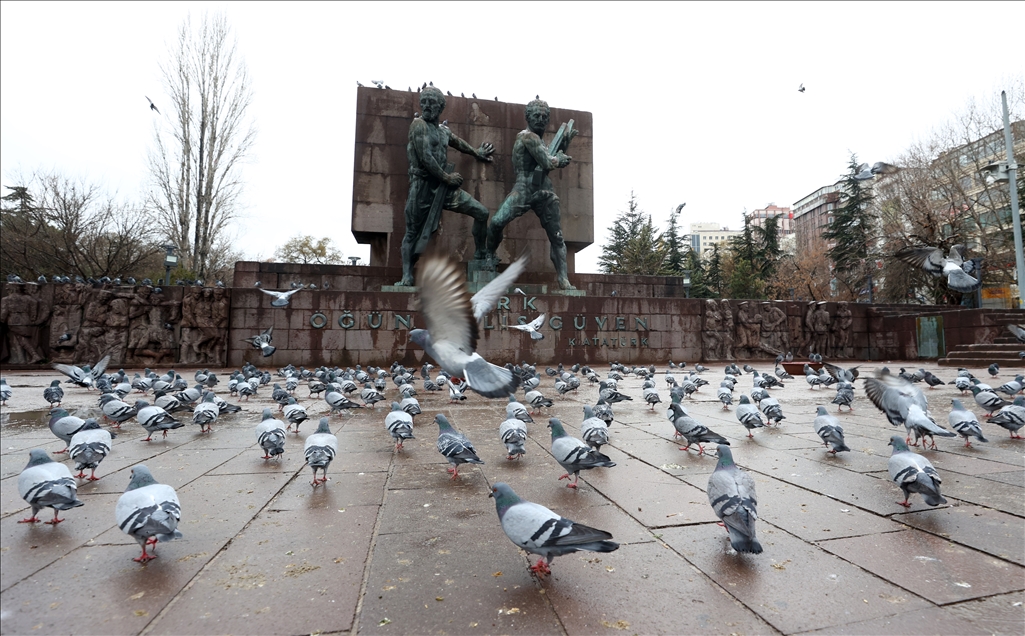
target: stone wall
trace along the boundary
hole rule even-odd
[[[406,147],[410,122],[419,108],[419,93],[373,88],[358,88],[351,230],[359,243],[371,245],[371,266],[399,267],[401,263],[399,248],[405,228],[403,211],[408,192]],[[445,109],[441,116],[454,133],[476,148],[485,141],[494,144],[493,162],[488,165],[450,148],[447,156],[465,180],[462,187],[494,214],[515,182],[510,155],[516,134],[525,129],[525,105],[447,95]],[[547,142],[562,123],[572,118],[579,133],[566,152],[574,159],[567,167],[552,171],[550,176],[561,203],[562,231],[567,244],[569,271],[574,271],[574,253],[593,243],[592,113],[552,107]],[[528,271],[552,273],[548,240],[535,214],[529,213],[509,224],[497,255],[507,263],[523,252],[530,255]],[[444,211],[441,228],[432,240],[463,263],[473,257],[470,217]]]
[[[247,361],[263,366],[385,364],[397,360],[410,365],[424,360],[424,351],[409,344],[408,331],[425,326],[416,308],[416,294],[379,292],[399,274],[396,268],[239,262],[231,289],[170,287],[156,293],[141,287],[98,288],[81,285],[5,285],[0,326],[0,361],[6,366],[40,364],[40,360],[90,364],[110,352],[112,366],[238,366]],[[626,364],[771,359],[777,351],[792,351],[801,359],[812,349],[831,359],[872,360],[911,360],[918,359],[917,318],[940,315],[947,350],[960,343],[987,343],[1002,333],[1009,313],[1025,322],[1025,312],[914,305],[847,305],[847,320],[841,303],[808,304],[803,302],[687,299],[677,279],[665,277],[573,275],[571,281],[588,295],[572,296],[546,292],[545,274],[532,274],[517,283],[527,294],[504,297],[480,330],[478,350],[492,362],[584,363],[602,365],[615,360]],[[289,308],[272,308],[270,297],[253,286],[258,280],[265,289],[288,289],[293,282],[317,286],[293,294]],[[274,356],[264,358],[244,340],[273,326]],[[507,325],[530,321],[545,312],[544,339],[537,341]]]

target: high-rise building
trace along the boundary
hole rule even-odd
[[[725,226],[721,226],[716,223],[691,223],[689,235],[691,240],[691,249],[701,255],[711,250],[713,245],[718,244],[723,244],[731,237],[741,233],[737,231],[731,231]]]
[[[791,223],[796,239],[796,249],[800,252],[808,252],[818,248],[828,248],[833,246],[825,244],[822,234],[832,221],[834,212],[838,205],[842,181],[830,185],[821,187],[794,203]]]
[[[790,207],[781,207],[771,203],[764,208],[754,210],[746,214],[752,226],[764,227],[766,220],[773,217],[778,218],[777,227],[778,227],[777,234],[780,238],[794,233],[794,213]]]

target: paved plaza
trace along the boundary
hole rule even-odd
[[[851,452],[830,456],[811,427],[817,405],[830,405],[833,389],[811,389],[801,377],[772,392],[787,415],[781,426],[755,430],[754,439],[714,397],[724,364],[704,373],[710,384],[685,403],[693,417],[730,440],[737,464],[754,475],[758,494],[760,556],[733,553],[704,493],[717,459],[680,450],[664,412],[670,396],[660,366],[656,382],[664,403],[651,410],[641,399],[641,380],[630,375],[619,387],[635,401],[616,405],[610,444],[602,449],[618,466],[582,472],[578,491],[569,490],[551,453],[547,417],[557,417],[577,436],[584,406],[597,400],[596,385],[560,397],[546,375],[540,388],[556,405],[528,425],[527,455],[509,462],[498,436],[505,403],[470,394],[464,403],[450,404],[447,393],[418,392],[423,414],[416,417],[415,439],[397,453],[382,423],[396,388],[389,382],[388,402],[330,419],[341,448],[324,486],[313,489],[301,449],[329,406],[300,386],[296,394],[311,413],[298,435],[290,434],[281,460],[263,460],[253,432],[264,406],[276,407],[266,386],[236,415],[222,416],[205,436],[193,423],[146,444],[146,432],[134,420],[125,424],[93,482],[82,482],[77,493],[86,505],[66,512],[60,525],[19,524],[28,508],[17,492],[17,477],[34,447],[56,452],[65,446],[48,431],[43,388],[59,375],[54,372],[4,372],[14,394],[2,411],[0,630],[4,634],[304,634],[316,633],[445,634],[1023,634],[1025,626],[1025,441],[1010,439],[1006,430],[983,422],[988,441],[965,448],[962,439],[938,438],[938,450],[924,452],[940,473],[947,505],[931,509],[916,494],[908,511],[896,503],[904,497],[887,476],[888,438],[897,432],[857,386],[854,412],[839,414]],[[488,487],[506,481],[518,494],[573,520],[609,531],[621,545],[615,553],[576,553],[554,559],[551,576],[539,581],[526,569],[530,562],[503,534]],[[158,544],[159,558],[143,566],[132,561],[140,547],[114,524],[114,505],[128,483],[130,467],[145,462],[159,482],[174,486],[182,503],[181,540]],[[465,468],[453,482],[435,445],[439,411],[473,441],[485,465]],[[67,386],[65,407],[82,417],[100,417],[96,392]],[[957,390],[946,385],[926,392],[932,411],[943,426]],[[952,381],[956,370],[925,365],[942,379]],[[751,392],[751,375],[744,375],[735,395]],[[231,403],[223,370],[217,391]],[[994,386],[1021,372],[1006,368]],[[983,418],[970,395],[962,401]],[[179,370],[190,383],[194,370]]]

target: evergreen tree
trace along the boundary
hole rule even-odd
[[[782,252],[779,242],[779,219],[776,215],[765,219],[763,226],[753,226],[755,237],[760,244],[757,261],[755,261],[759,274],[759,278],[764,282],[770,280],[775,274]]]
[[[831,223],[821,236],[828,242],[834,242],[834,246],[828,250],[827,255],[834,264],[834,274],[839,284],[844,285],[856,299],[866,280],[864,263],[872,250],[876,221],[876,217],[870,204],[874,198],[868,183],[853,178],[860,172],[856,156],[851,154],[848,173],[843,176],[838,205]]]
[[[602,247],[602,254],[599,258],[599,266],[602,272],[608,274],[659,275],[665,266],[666,250],[664,243],[653,225],[651,217],[639,209],[635,196],[631,193],[627,211],[621,212],[609,229],[609,241]]]
[[[689,270],[691,274],[691,280],[690,297],[695,298],[710,298],[717,296],[709,287],[707,281],[707,275],[701,259],[696,252],[692,250],[688,250],[685,255],[685,270]]]
[[[687,235],[679,234],[678,217],[682,206],[671,212],[667,230],[661,235],[666,251],[666,259],[664,271],[665,275],[679,276],[689,267],[685,266],[687,250]]]
[[[722,257],[718,244],[713,244],[711,252],[707,259],[709,263],[703,269],[704,284],[710,292],[711,297],[722,297],[726,288],[726,282],[724,279]]]
[[[750,263],[755,263],[761,251],[760,245],[756,239],[755,234],[756,226],[751,225],[750,218],[745,216],[744,223],[744,227],[740,234],[734,235],[728,241],[728,246],[735,256]]]
[[[746,299],[757,299],[764,298],[764,282],[759,278],[756,266],[744,258],[737,258],[729,281],[728,290],[729,298]]]

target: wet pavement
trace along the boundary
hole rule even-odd
[[[67,521],[55,526],[17,523],[29,510],[17,491],[17,478],[32,448],[64,449],[48,429],[43,390],[57,373],[4,372],[15,394],[2,411],[0,494],[0,630],[4,634],[307,634],[311,633],[730,634],[1023,634],[1025,627],[1025,445],[995,425],[982,423],[989,444],[940,437],[937,450],[924,452],[943,477],[944,506],[930,508],[915,494],[908,510],[894,503],[904,497],[887,476],[888,440],[896,431],[857,388],[854,412],[839,414],[851,453],[828,455],[811,426],[817,405],[831,401],[832,389],[810,389],[801,377],[772,392],[787,415],[781,426],[755,430],[754,439],[714,397],[723,366],[702,376],[712,382],[685,402],[692,416],[730,440],[736,463],[753,474],[759,497],[760,556],[733,553],[704,493],[715,455],[681,451],[661,403],[653,411],[641,400],[640,379],[628,376],[619,387],[635,401],[617,404],[607,453],[618,466],[582,472],[578,491],[567,489],[550,451],[547,417],[560,417],[571,435],[578,435],[583,405],[597,401],[597,387],[585,386],[562,398],[545,375],[540,389],[556,403],[528,426],[527,455],[508,462],[497,432],[506,403],[470,395],[464,403],[450,404],[447,393],[418,392],[423,414],[416,417],[415,439],[397,453],[383,425],[388,403],[330,418],[340,446],[324,487],[312,488],[302,445],[328,407],[301,386],[296,394],[312,416],[288,441],[280,460],[263,461],[253,430],[265,405],[275,407],[266,386],[236,415],[221,416],[205,436],[191,423],[149,443],[135,420],[125,424],[93,482],[80,481],[78,495],[86,505],[63,513]],[[554,559],[551,576],[540,580],[526,570],[531,561],[503,535],[488,488],[502,480],[522,496],[579,522],[609,531],[622,546],[615,553],[575,553]],[[137,463],[146,463],[158,481],[174,486],[181,502],[183,539],[158,545],[158,558],[143,566],[131,561],[141,550],[114,522],[114,505]],[[439,411],[474,442],[485,465],[465,468],[454,482],[435,446]],[[94,392],[67,386],[65,408],[81,417],[100,416]],[[938,421],[945,426],[954,387],[925,390]],[[925,367],[949,381],[957,372],[932,365]],[[751,390],[750,375],[740,378],[735,396]],[[661,373],[655,380],[664,402],[670,397]],[[984,419],[970,396],[962,402]],[[224,396],[227,372],[217,390]]]

